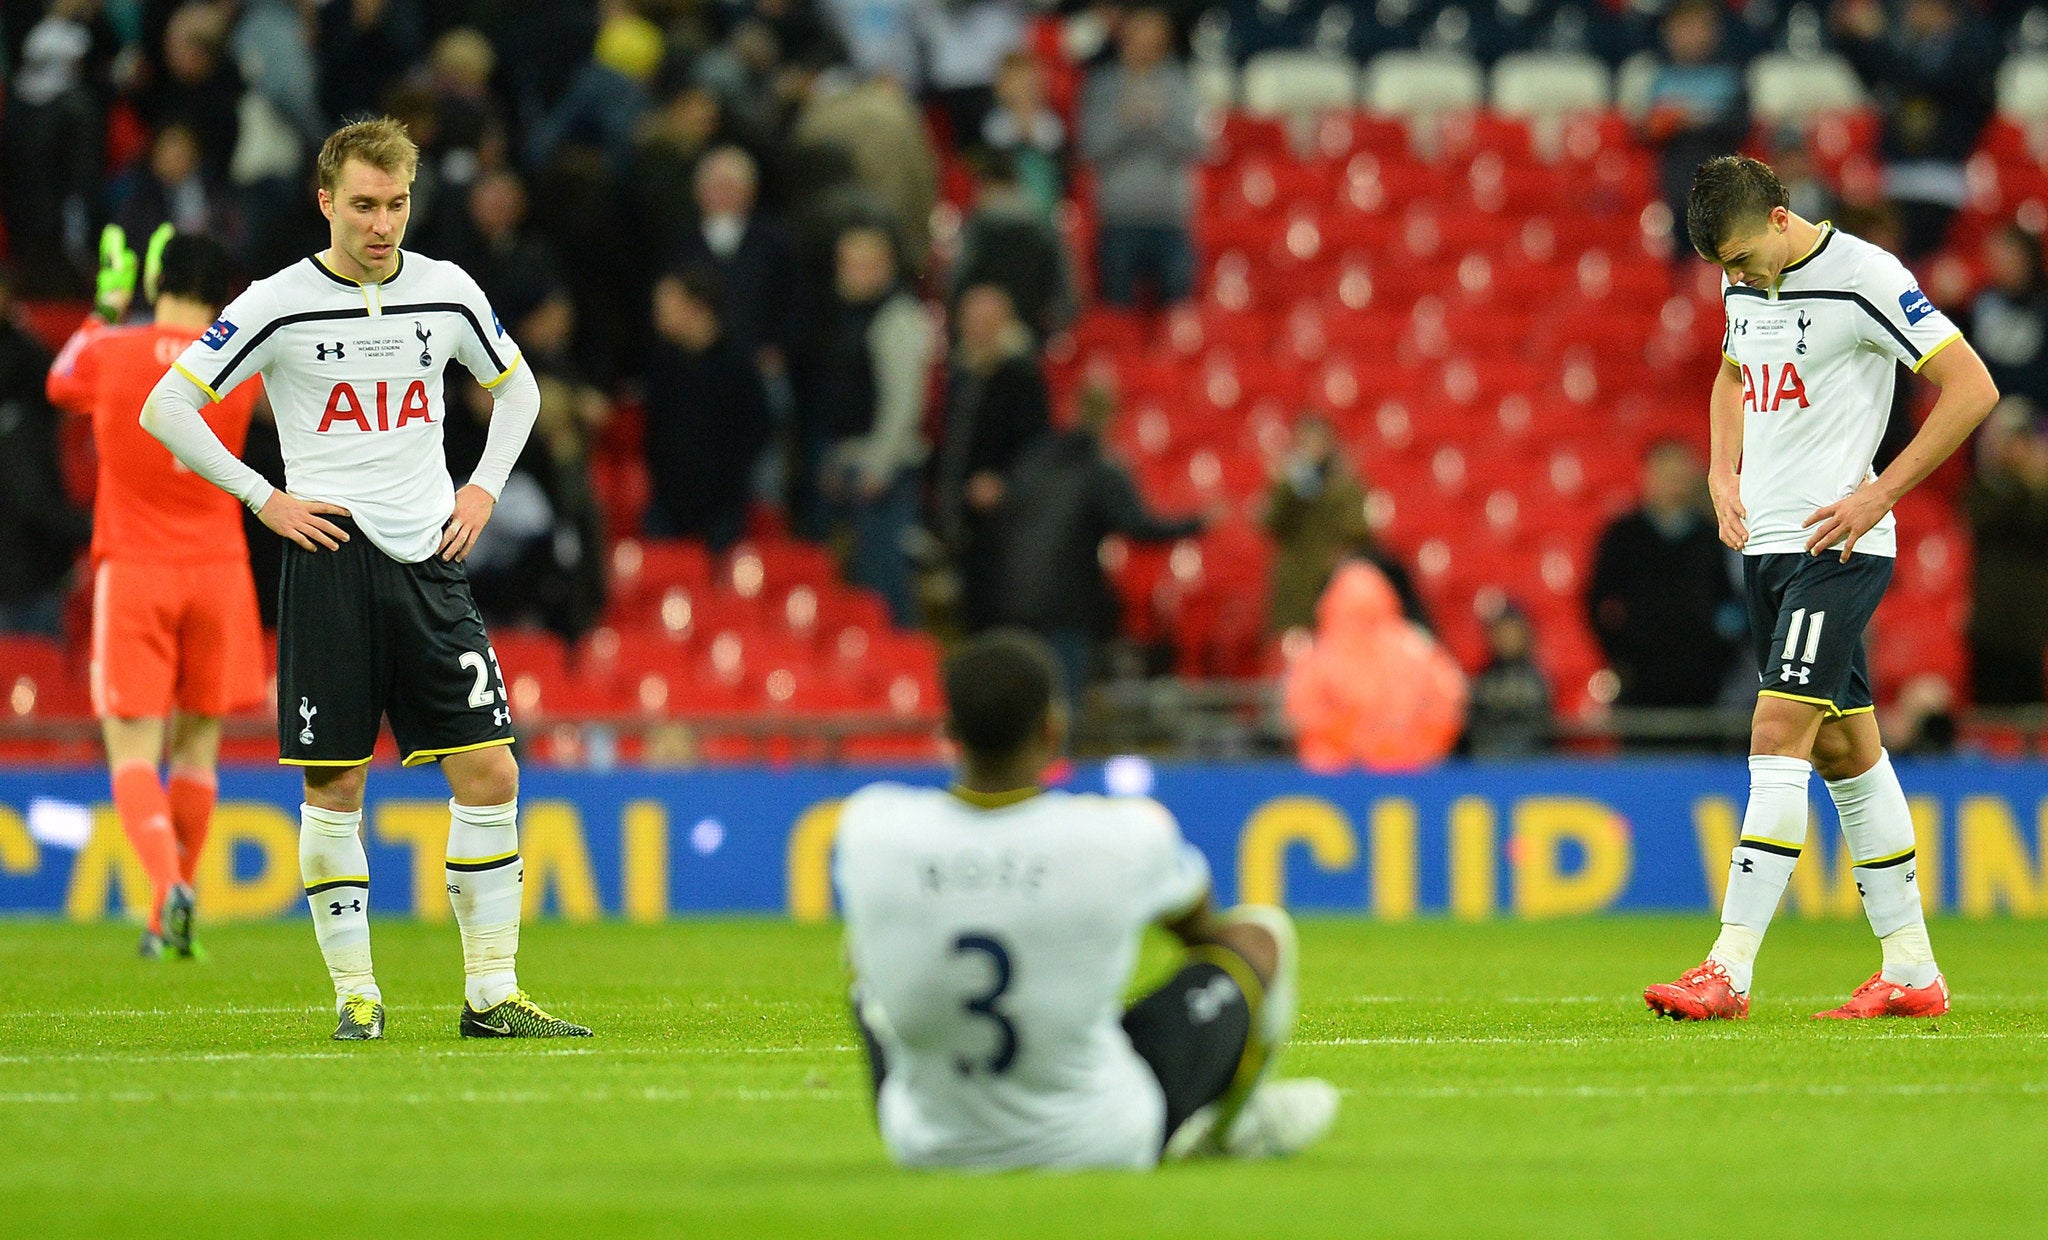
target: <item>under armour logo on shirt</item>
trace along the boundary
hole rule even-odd
[[[329,360],[330,352],[335,359],[341,359],[345,358],[344,347],[344,342],[337,342],[331,345],[323,343],[316,343],[316,360],[323,361]]]

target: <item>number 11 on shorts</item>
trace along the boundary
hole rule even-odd
[[[1793,612],[1786,642],[1781,657],[1788,662],[1794,660],[1799,648],[1802,626],[1806,629],[1806,639],[1803,652],[1797,655],[1797,662],[1811,664],[1816,660],[1825,618],[1825,611],[1814,611],[1809,615],[1806,609],[1802,608]]]

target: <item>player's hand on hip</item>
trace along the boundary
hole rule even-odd
[[[478,536],[491,517],[496,501],[484,488],[471,484],[457,490],[453,514],[444,527],[444,534],[439,550],[442,559],[458,563],[463,561],[472,548]]]
[[[1806,552],[1812,556],[1841,543],[1840,560],[1846,564],[1854,549],[1856,542],[1882,519],[1890,506],[1873,485],[1868,482],[1843,499],[1818,509],[1803,522],[1803,528],[1813,530],[1806,543]]]
[[[349,516],[348,509],[327,502],[301,500],[280,489],[274,491],[257,514],[260,521],[275,533],[292,541],[306,551],[337,550],[341,544],[349,541],[349,535],[322,515]]]
[[[1731,474],[1724,476],[1710,476],[1709,491],[1717,521],[1719,537],[1724,544],[1732,549],[1741,550],[1747,543],[1746,509],[1741,502],[1739,480],[1736,475]]]

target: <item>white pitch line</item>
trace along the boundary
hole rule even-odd
[[[1638,1036],[1602,1035],[1539,1035],[1522,1037],[1501,1035],[1356,1037],[1292,1040],[1290,1046],[1328,1047],[1501,1045],[1550,1046],[1632,1045],[1637,1046],[1682,1046],[1697,1040],[1744,1041],[1750,1036],[1741,1031],[1711,1031],[1699,1030],[1660,1042],[1647,1041]],[[1924,1041],[1931,1044],[1955,1040],[2048,1040],[2048,1031],[1961,1031],[1904,1034],[1900,1040]],[[1861,1043],[1869,1040],[1853,1033],[1826,1036],[1816,1033],[1820,1040],[1841,1043]]]
[[[567,1103],[677,1103],[699,1101],[733,1101],[751,1103],[807,1102],[842,1102],[867,1095],[843,1089],[738,1089],[698,1090],[651,1087],[625,1090],[411,1091],[395,1095],[328,1091],[211,1091],[207,1090],[123,1091],[101,1094],[64,1091],[0,1093],[0,1106],[56,1105],[147,1104],[195,1102],[311,1105],[381,1103],[415,1105],[477,1104],[490,1105],[549,1105]]]
[[[318,1050],[255,1052],[221,1052],[187,1051],[112,1053],[106,1052],[0,1056],[0,1064],[114,1063],[217,1063],[263,1061],[358,1061],[384,1055],[449,1057],[498,1053],[529,1056],[722,1058],[743,1056],[847,1053],[861,1049],[849,1043],[820,1046],[715,1048],[642,1046],[630,1047],[524,1047],[500,1053],[478,1047],[422,1047],[398,1049]]]
[[[1349,1097],[1416,1100],[1457,1099],[1557,1099],[1624,1100],[1672,1097],[1796,1096],[1819,1097],[1894,1097],[2020,1095],[2048,1094],[2048,1082],[2023,1082],[2011,1084],[1911,1083],[1860,1085],[1791,1085],[1743,1084],[1719,1086],[1662,1085],[1658,1086],[1531,1086],[1372,1088],[1347,1088],[1340,1092]]]

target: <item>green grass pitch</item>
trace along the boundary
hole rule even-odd
[[[382,922],[374,935],[391,1022],[384,1044],[334,1045],[327,984],[305,923],[214,929],[208,965],[142,963],[126,927],[0,922],[0,1234],[27,1237],[160,1234],[318,1236],[572,1235],[953,1237],[1626,1236],[1657,1234],[2042,1236],[2048,1214],[2048,922],[1936,923],[1933,937],[1956,990],[1957,1012],[1937,1022],[1812,1022],[1874,968],[1875,948],[1861,924],[1781,922],[1765,949],[1754,1020],[1683,1028],[1648,1017],[1636,992],[1698,960],[1712,929],[1709,919],[1627,917],[1584,922],[1384,925],[1322,918],[1304,922],[1304,1015],[1285,1070],[1328,1077],[1346,1091],[1345,1109],[1329,1142],[1286,1164],[1174,1166],[1154,1175],[907,1174],[889,1168],[871,1128],[863,1072],[843,1010],[836,930],[760,920],[528,928],[521,977],[542,1000],[598,1029],[591,1043],[462,1044],[455,1036],[460,957],[453,928]]]

